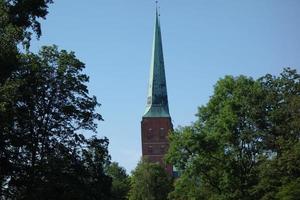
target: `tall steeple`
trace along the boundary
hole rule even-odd
[[[146,110],[142,118],[141,127],[142,157],[151,162],[156,163],[160,163],[165,169],[168,174],[172,176],[173,172],[173,168],[171,164],[166,164],[163,159],[169,147],[169,143],[168,136],[171,130],[173,129],[172,120],[169,113],[167,91],[165,74],[163,53],[161,33],[158,10],[156,8],[156,14],[154,36],[153,42],[152,57],[150,69],[150,75],[149,82],[147,103]]]
[[[143,117],[170,117],[168,103],[167,90],[165,73],[164,62],[162,42],[161,31],[159,17],[158,9],[156,7],[156,15],[154,35],[153,41],[152,56],[151,64],[150,69],[150,73],[148,91],[147,104],[145,112]]]

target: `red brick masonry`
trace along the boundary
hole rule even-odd
[[[173,126],[171,120],[171,118],[163,118],[149,117],[147,118],[143,118],[141,124],[141,130],[142,136],[141,134],[142,146],[142,152],[143,158],[147,159],[151,162],[155,162],[159,163],[164,167],[168,174],[172,176],[173,172],[172,166],[170,165],[166,165],[163,160],[163,158],[167,151],[169,146],[168,135],[169,131],[172,130]]]

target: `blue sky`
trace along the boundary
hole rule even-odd
[[[278,75],[284,67],[291,67],[300,71],[300,0],[169,0],[160,0],[161,22],[170,112],[174,126],[187,125],[194,121],[198,106],[206,104],[213,92],[213,86],[218,80],[226,75],[244,75],[256,78],[268,73]],[[42,45],[49,45],[56,44],[62,49],[75,51],[77,57],[86,64],[85,73],[90,76],[89,88],[91,94],[97,96],[98,100],[102,105],[98,110],[106,121],[98,123],[98,136],[107,136],[110,141],[109,150],[113,161],[117,161],[130,172],[136,165],[141,155],[140,121],[146,105],[147,88],[150,64],[153,32],[155,15],[155,5],[154,0],[102,0],[77,1],[55,0],[54,4],[50,6],[49,13],[46,20],[42,21],[42,36],[39,41],[33,40],[31,50],[36,52]]]

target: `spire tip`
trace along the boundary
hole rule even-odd
[[[156,12],[157,16],[160,16],[160,7],[159,4],[158,6],[159,2],[158,0],[155,0],[156,8]]]

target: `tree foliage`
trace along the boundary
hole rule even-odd
[[[300,76],[296,71],[288,68],[278,77],[267,75],[257,80],[242,76],[237,77],[227,76],[216,84],[214,93],[207,105],[199,108],[197,115],[198,119],[193,125],[175,130],[170,139],[171,143],[167,159],[178,168],[182,176],[176,181],[175,191],[170,194],[171,199],[295,199],[299,192],[300,162],[299,152],[300,126]]]
[[[154,163],[150,163],[146,161],[140,161],[135,170],[133,171],[131,179],[131,188],[129,194],[129,200],[166,200],[168,195],[172,188],[172,179],[168,175],[164,169],[158,164]]]
[[[105,166],[109,164],[110,157],[107,150],[108,142],[107,138],[99,139],[95,137],[88,139],[81,134],[82,130],[96,131],[96,120],[102,120],[101,115],[95,112],[95,108],[99,105],[95,97],[89,96],[86,84],[88,77],[81,73],[85,65],[77,59],[73,52],[59,51],[56,46],[42,48],[38,55],[30,53],[21,56],[23,66],[13,72],[9,79],[0,87],[0,156],[1,161],[0,178],[0,197],[6,199],[108,199],[111,183],[111,178],[105,174]]]
[[[17,45],[22,44],[28,49],[30,42],[32,34],[36,33],[37,37],[41,37],[41,26],[38,20],[40,18],[46,19],[45,18],[48,12],[47,9],[49,4],[52,3],[52,0],[0,0],[0,66],[1,70],[0,77],[0,84],[4,82],[8,78],[14,69],[15,70],[20,65],[19,61],[20,53]]]
[[[112,178],[111,197],[112,200],[124,200],[128,199],[128,193],[130,189],[130,179],[126,172],[126,171],[122,166],[121,168],[117,162],[113,162],[107,167],[106,171],[108,176],[109,176]]]
[[[0,0],[0,199],[106,199],[110,199],[111,178],[106,174],[105,169],[110,162],[110,157],[108,153],[108,139],[94,137],[86,138],[82,135],[82,131],[95,132],[96,128],[96,121],[102,120],[101,115],[95,112],[95,108],[99,105],[95,97],[89,96],[87,86],[88,77],[81,73],[85,65],[77,59],[73,52],[59,51],[56,46],[42,48],[38,55],[29,52],[30,41],[34,32],[38,39],[42,33],[39,19],[45,19],[48,12],[48,6],[53,0]],[[21,43],[26,54],[20,47]]]

